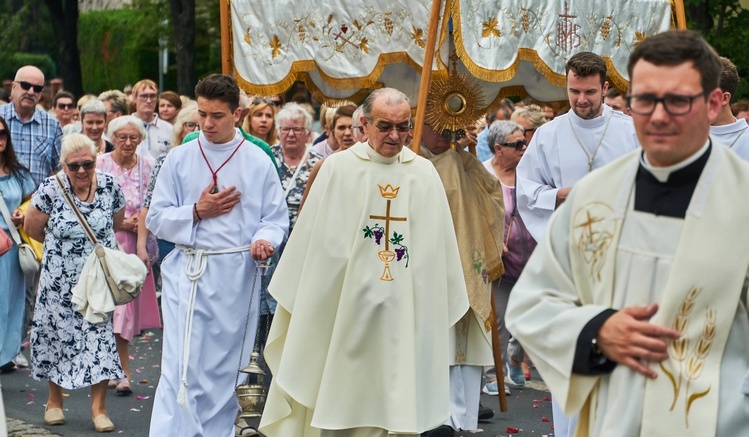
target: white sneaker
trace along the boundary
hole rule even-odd
[[[22,352],[18,352],[20,353],[13,359],[13,361],[17,367],[23,368],[27,368],[29,365],[29,363],[25,356],[24,356]]]

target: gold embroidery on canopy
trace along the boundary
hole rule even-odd
[[[675,407],[682,389],[682,383],[684,383],[685,415],[685,422],[687,429],[689,426],[689,412],[694,401],[709,394],[711,387],[699,392],[690,392],[690,382],[698,379],[701,375],[704,368],[705,361],[711,350],[716,333],[716,323],[717,311],[711,308],[706,308],[706,315],[702,331],[689,355],[690,340],[687,334],[687,327],[690,323],[691,314],[697,298],[702,290],[693,287],[686,295],[681,304],[672,324],[672,328],[680,333],[680,338],[669,342],[668,352],[671,359],[678,364],[678,374],[674,375],[660,362],[659,366],[667,376],[672,385],[673,391],[673,401],[668,411],[673,411]]]
[[[573,235],[575,246],[582,256],[583,260],[590,266],[589,275],[593,281],[601,281],[601,272],[604,266],[607,252],[612,242],[615,229],[615,224],[613,220],[613,208],[609,205],[602,202],[592,202],[583,206],[575,213],[573,221]]]

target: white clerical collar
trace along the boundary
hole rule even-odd
[[[567,116],[570,117],[570,121],[575,125],[584,128],[593,128],[603,126],[606,122],[611,115],[612,117],[613,111],[608,105],[602,104],[603,111],[601,115],[592,119],[584,119],[580,117],[571,109],[567,112]]]
[[[688,166],[700,158],[708,149],[711,141],[709,139],[702,148],[691,156],[681,162],[665,167],[655,167],[647,161],[645,153],[642,153],[640,157],[640,162],[643,168],[653,175],[659,182],[663,183],[667,182],[670,175],[672,173]]]
[[[202,147],[212,150],[221,151],[231,149],[237,146],[244,138],[241,134],[237,128],[235,128],[235,135],[233,139],[225,143],[218,144],[210,142],[204,135],[203,131],[200,131],[199,138],[200,143]]]
[[[710,126],[710,133],[716,135],[721,135],[726,134],[737,133],[749,127],[746,119],[742,118],[731,123],[723,125],[715,126]]]
[[[376,152],[371,145],[367,142],[366,152],[369,158],[372,162],[389,165],[397,162],[402,151],[394,156],[392,157],[386,157]]]

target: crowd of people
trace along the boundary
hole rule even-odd
[[[11,216],[0,221],[0,233],[17,227],[39,253],[40,272],[23,275],[15,241],[0,256],[0,371],[31,365],[32,377],[50,384],[43,421],[47,425],[64,425],[63,390],[90,387],[92,420],[97,433],[115,430],[105,408],[108,389],[123,397],[132,394],[129,343],[145,329],[164,328],[162,364],[150,425],[150,435],[218,436],[237,435],[352,437],[399,435],[451,437],[495,415],[478,398],[525,386],[534,364],[552,392],[555,436],[742,435],[749,420],[749,316],[746,284],[749,260],[740,230],[749,212],[742,200],[749,186],[749,104],[731,102],[739,81],[737,68],[692,31],[668,31],[641,41],[629,58],[629,90],[609,87],[606,62],[594,52],[578,52],[565,63],[569,111],[557,113],[549,106],[503,99],[458,140],[426,123],[418,153],[413,152],[412,106],[408,96],[393,88],[376,89],[358,106],[352,102],[320,107],[318,127],[311,104],[301,101],[284,102],[283,96],[247,96],[230,75],[210,74],[195,86],[195,100],[165,91],[146,78],[124,92],[112,90],[79,98],[61,90],[51,100],[51,109],[39,106],[46,79],[34,65],[18,69],[7,104],[0,105],[0,194]],[[149,269],[140,295],[99,324],[86,319],[71,298],[85,261],[94,247],[74,210],[78,209],[102,245],[136,255]],[[234,391],[238,371],[258,344],[272,375],[259,431],[240,418]],[[491,329],[497,330],[502,362],[493,361]]]

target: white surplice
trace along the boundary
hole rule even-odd
[[[651,429],[672,424],[675,404],[677,413],[684,408],[684,389],[680,398],[666,394],[667,402],[654,403],[646,390],[659,382],[670,392],[669,378],[659,363],[648,363],[659,375],[656,380],[650,380],[620,364],[610,373],[602,375],[581,375],[572,373],[572,365],[579,335],[584,326],[604,309],[647,305],[656,301],[662,306],[650,322],[670,327],[672,306],[665,305],[667,300],[674,300],[674,295],[666,292],[675,280],[690,283],[704,295],[710,305],[716,305],[731,287],[715,287],[714,281],[730,281],[741,286],[746,266],[742,264],[732,278],[715,267],[726,263],[721,250],[703,243],[711,238],[703,229],[712,224],[723,233],[721,243],[741,234],[743,228],[727,213],[725,223],[705,222],[720,217],[720,205],[731,206],[725,199],[716,199],[723,185],[740,184],[731,192],[734,197],[748,181],[749,168],[721,145],[713,143],[713,149],[696,188],[685,219],[658,216],[633,210],[632,187],[636,166],[631,165],[623,184],[618,178],[602,179],[603,172],[583,181],[584,187],[608,186],[621,193],[607,198],[612,208],[594,199],[587,205],[598,204],[598,211],[608,211],[621,225],[620,234],[598,219],[587,221],[598,223],[589,245],[581,246],[571,234],[572,221],[579,222],[573,207],[589,201],[574,191],[552,220],[549,231],[527,265],[510,298],[507,313],[508,327],[524,346],[567,415],[589,407],[589,416],[581,417],[577,435],[623,437],[669,435]],[[733,314],[722,313],[726,329],[717,333],[728,336],[718,366],[706,368],[703,373],[715,375],[719,372],[719,387],[710,394],[714,398],[694,399],[692,431],[678,435],[692,436],[713,435],[722,437],[746,435],[749,418],[749,398],[740,388],[749,367],[749,315],[747,311],[747,292],[744,284],[739,297]],[[591,267],[599,264],[603,281],[610,281],[613,289],[610,297],[587,291],[597,282],[593,273],[575,271],[572,254],[577,254],[579,247],[588,247],[605,241],[606,236],[612,236],[610,242],[600,246],[615,253],[610,257],[591,262]],[[695,428],[705,422],[711,408],[718,411],[714,427],[706,432]],[[636,164],[633,154],[608,168],[607,174],[620,170],[622,163]],[[691,258],[691,263],[705,267],[674,270],[676,263]],[[693,318],[705,312],[704,301],[698,301]],[[698,339],[686,335],[690,352]],[[703,248],[703,253],[693,250],[695,237],[701,238],[696,245]]]
[[[716,141],[728,147],[745,160],[749,161],[749,124],[743,117],[729,124],[718,126],[710,126],[710,136]]]
[[[188,258],[185,251],[177,248],[162,262],[164,337],[161,377],[156,394],[151,423],[150,436],[207,436],[228,437],[233,435],[233,426],[238,407],[234,392],[237,370],[248,363],[254,340],[258,312],[260,279],[255,280],[255,264],[248,251],[228,254],[207,255],[204,274],[198,279],[190,343],[187,379],[187,409],[176,403],[183,369],[183,349],[191,283],[186,273]],[[148,228],[160,238],[188,247],[210,251],[246,247],[256,240],[266,240],[276,247],[282,243],[288,231],[289,221],[283,190],[274,165],[264,152],[250,143],[244,142],[237,152],[216,175],[220,189],[236,186],[241,195],[239,202],[228,214],[193,222],[193,205],[198,201],[203,190],[212,183],[212,176],[199,147],[200,143],[212,168],[217,170],[244,139],[238,131],[233,140],[224,144],[211,144],[202,133],[197,139],[172,150],[166,158],[158,177],[146,222]],[[244,348],[243,363],[239,363],[245,324],[252,297],[252,306]]]
[[[588,155],[594,155],[593,168],[598,168],[639,147],[631,117],[612,110],[608,105],[603,105],[603,115],[590,120],[582,119],[571,110],[538,128],[517,167],[517,198],[518,210],[528,230],[536,241],[540,242],[547,228],[551,215],[555,210],[557,189],[572,187],[579,180],[589,173],[588,157],[579,143],[583,143]],[[599,150],[594,154],[597,145],[603,136]]]

